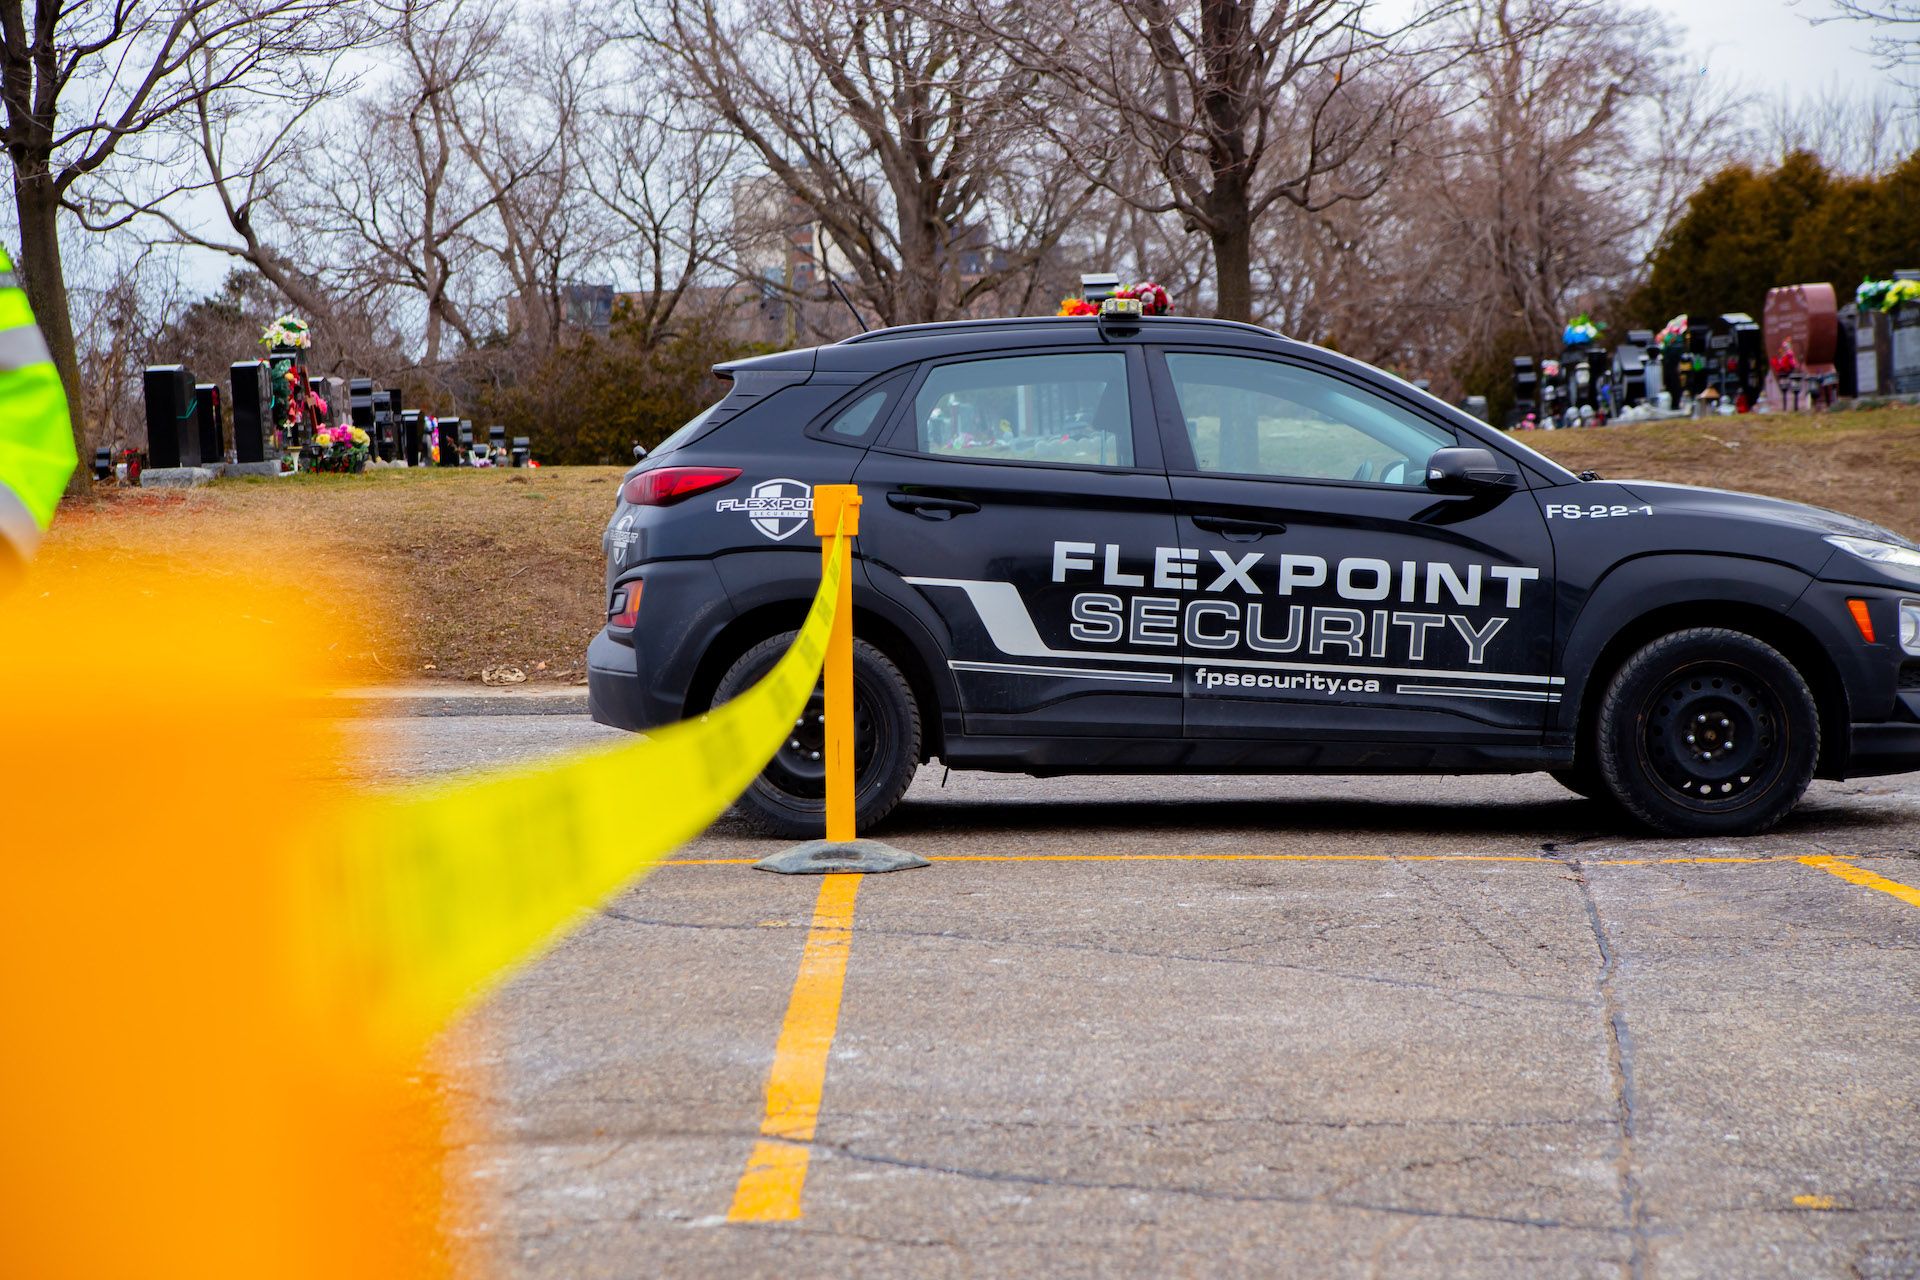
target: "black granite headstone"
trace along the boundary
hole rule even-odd
[[[190,425],[194,378],[183,365],[147,367],[143,380],[150,466],[157,469],[199,464],[197,432]],[[193,455],[191,463],[185,460],[189,450]]]
[[[358,378],[349,381],[349,405],[351,425],[358,427],[372,437],[374,429],[373,383],[370,379]]]
[[[194,418],[202,467],[225,462],[224,434],[220,411],[221,395],[217,383],[196,384],[194,391]]]
[[[233,437],[235,457],[238,463],[257,463],[266,461],[271,444],[271,390],[267,363],[258,360],[235,363],[229,368],[232,393]]]
[[[382,461],[392,461],[396,455],[396,432],[390,392],[382,390],[373,393],[372,399],[374,426],[372,431],[375,455]]]
[[[422,412],[418,410],[404,410],[399,414],[400,426],[401,456],[409,467],[422,466],[424,451]]]
[[[451,418],[436,419],[439,454],[438,461],[441,467],[454,467],[460,465],[461,461],[457,446],[457,430],[458,420]]]
[[[511,462],[514,467],[524,467],[530,459],[530,442],[529,437],[523,436],[513,437],[511,449]]]

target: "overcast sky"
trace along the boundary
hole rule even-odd
[[[1716,78],[1736,78],[1747,88],[1757,90],[1785,89],[1795,94],[1823,88],[1836,81],[1854,90],[1885,82],[1886,74],[1875,70],[1873,59],[1865,50],[1872,28],[1860,22],[1808,23],[1808,17],[1825,17],[1833,10],[1826,0],[1688,0],[1684,3],[1661,2],[1655,6],[1688,31],[1688,46]]]

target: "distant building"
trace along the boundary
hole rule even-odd
[[[612,284],[566,284],[561,289],[561,321],[564,326],[575,329],[588,330],[603,336],[609,331],[616,293]]]

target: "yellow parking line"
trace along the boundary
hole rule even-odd
[[[830,874],[822,877],[815,912],[767,1081],[765,1114],[760,1130],[762,1134],[737,1185],[727,1220],[734,1222],[790,1221],[801,1217],[801,1198],[824,1087],[828,1056],[837,1026],[857,894],[862,874]]]
[[[1555,866],[1565,865],[1562,860],[1535,855],[1403,854],[1275,854],[1241,853],[1171,853],[1163,854],[1140,854],[938,855],[928,858],[933,862],[1113,862],[1200,861],[1355,862],[1508,862]],[[1745,856],[1701,856],[1646,859],[1597,859],[1583,861],[1585,867],[1693,864],[1754,864],[1807,860],[1792,854]],[[744,858],[686,858],[666,860],[660,866],[726,866],[751,865],[760,859]]]
[[[1886,893],[1916,908],[1920,908],[1920,889],[1879,875],[1836,858],[1825,856],[1807,856],[1797,859],[1802,863],[1825,871],[1851,883]]]

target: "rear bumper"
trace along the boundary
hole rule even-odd
[[[592,719],[599,723],[630,731],[638,731],[645,727],[643,686],[638,673],[636,650],[630,645],[613,640],[604,627],[590,642],[588,652],[588,709]]]
[[[702,656],[735,612],[711,560],[654,562],[632,566],[620,581],[644,580],[636,631],[615,638],[604,626],[589,643],[587,658],[589,712],[597,722],[632,731],[645,731],[675,722],[687,715],[688,699]]]
[[[1920,771],[1920,690],[1901,689],[1895,696],[1892,717],[1886,722],[1852,724],[1847,774],[1850,778]]]

